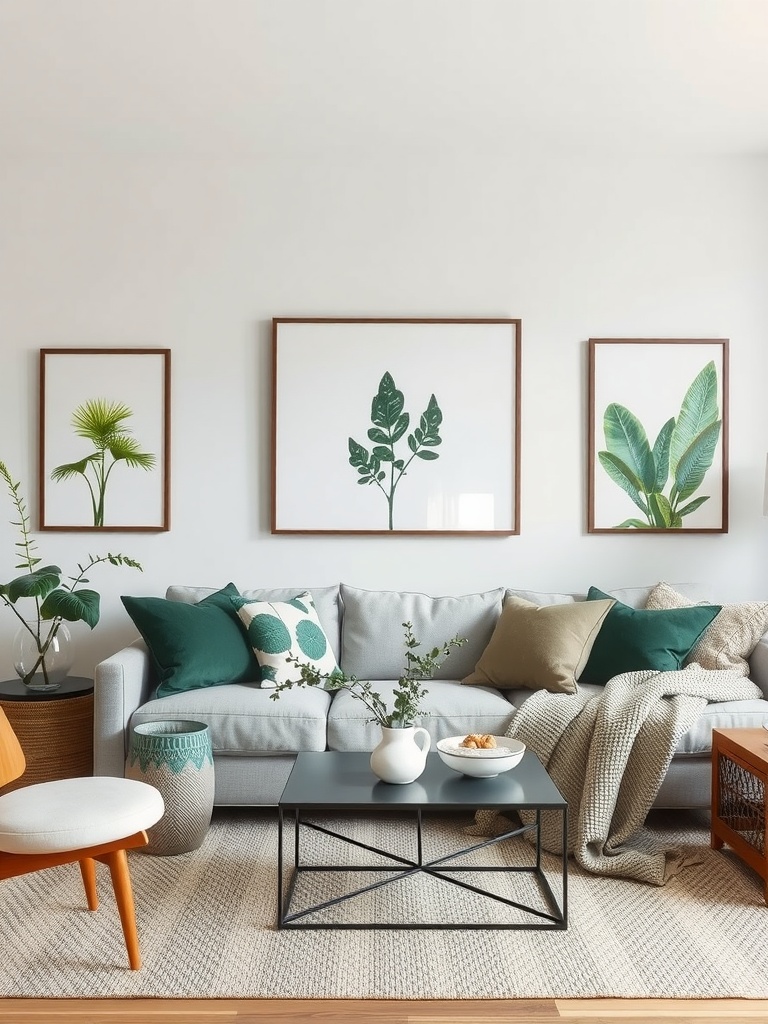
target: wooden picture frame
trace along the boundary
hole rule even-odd
[[[273,318],[273,439],[271,532],[276,534],[455,535],[487,536],[514,535],[520,532],[520,397],[521,319],[299,318]]]
[[[728,339],[589,339],[588,500],[588,533],[728,533]]]
[[[104,532],[162,532],[170,529],[170,350],[149,348],[59,348],[40,350],[39,459],[39,527],[41,531]]]

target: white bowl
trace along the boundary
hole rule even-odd
[[[486,778],[494,777],[515,767],[523,757],[526,747],[521,741],[505,737],[494,737],[497,747],[487,749],[476,749],[459,746],[465,735],[445,738],[437,742],[436,747],[441,760],[450,768],[469,777]]]

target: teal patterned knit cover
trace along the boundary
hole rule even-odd
[[[213,764],[211,741],[208,726],[203,723],[183,720],[140,724],[135,727],[133,731],[130,753],[130,766],[138,762],[143,773],[153,764],[158,768],[165,764],[174,775],[181,772],[190,761],[200,771],[205,763]]]

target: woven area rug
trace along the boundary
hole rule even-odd
[[[710,851],[705,817],[657,811],[648,821],[647,833],[684,845],[701,858],[662,888],[589,875],[569,863],[569,930],[550,932],[482,930],[488,908],[472,893],[442,881],[419,877],[387,884],[369,896],[338,905],[330,911],[336,921],[356,921],[355,914],[401,915],[396,920],[455,921],[460,930],[356,930],[276,931],[276,815],[244,810],[217,811],[204,845],[194,853],[164,858],[133,852],[130,857],[144,967],[138,973],[129,971],[106,869],[99,868],[100,911],[86,911],[78,867],[68,866],[0,883],[0,995],[7,997],[194,997],[373,998],[768,997],[768,971],[764,951],[768,915],[759,878],[730,853]],[[402,817],[382,817],[334,823],[358,840],[411,856],[414,845],[413,823]],[[426,819],[425,855],[468,845],[462,829],[470,819]],[[350,857],[383,864],[376,856],[333,840],[309,836],[306,854],[342,865]],[[335,885],[350,885],[348,872],[316,877],[295,896],[309,905],[333,894]],[[493,876],[499,892],[520,896],[525,882],[499,873]],[[529,844],[517,839],[505,856],[531,858]],[[557,860],[551,858],[552,882],[556,892]],[[483,850],[484,864],[503,854]],[[498,904],[489,909],[499,921]]]

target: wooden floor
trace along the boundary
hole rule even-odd
[[[433,1001],[291,1000],[231,1000],[73,999],[65,1000],[19,999],[0,999],[0,1024],[172,1024],[352,1024],[525,1024],[558,1021],[598,1024],[641,1024],[645,1022],[679,1024],[726,1022],[732,1024],[768,1021],[768,1000],[585,1000]]]

